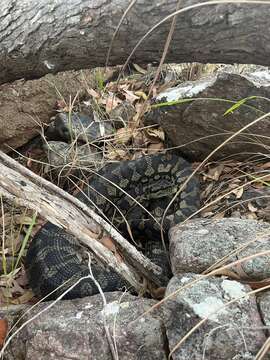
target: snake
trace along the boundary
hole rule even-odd
[[[146,155],[134,160],[126,160],[115,163],[108,163],[100,170],[92,175],[76,197],[99,213],[125,236],[130,238],[130,231],[134,237],[140,239],[141,245],[140,250],[154,262],[168,271],[166,250],[162,247],[161,234],[161,225],[166,237],[170,228],[186,219],[199,209],[199,179],[193,175],[186,183],[192,172],[191,164],[177,154],[168,152],[151,155]],[[25,265],[30,287],[38,297],[47,297],[47,299],[54,299],[65,292],[64,299],[78,298],[95,295],[100,291],[96,282],[98,283],[103,292],[122,290],[130,285],[115,270],[93,259],[91,263],[91,268],[95,281],[89,277],[88,261],[84,256],[76,238],[65,230],[48,221],[35,235],[29,246],[25,260]],[[82,280],[67,291],[71,284],[75,284],[78,279]]]

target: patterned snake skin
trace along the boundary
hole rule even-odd
[[[185,160],[174,154],[168,153],[142,157],[136,160],[107,165],[90,179],[89,183],[77,197],[89,206],[93,207],[93,203],[102,211],[106,219],[112,222],[124,235],[128,236],[126,223],[123,219],[123,215],[128,222],[134,237],[142,237],[144,244],[144,253],[154,262],[167,268],[165,250],[161,251],[160,228],[159,224],[166,208],[170,201],[191,172],[190,164]],[[87,261],[80,256],[81,251],[74,238],[64,230],[59,228],[51,223],[47,223],[35,236],[30,245],[26,258],[26,267],[29,279],[30,285],[35,293],[40,296],[46,296],[70,278],[74,282],[80,278],[89,274]],[[193,177],[168,210],[163,226],[166,233],[170,227],[182,221],[198,209],[199,203],[199,184],[197,178]],[[119,290],[128,285],[116,272],[93,260],[91,266],[95,278],[99,283],[104,292]],[[92,280],[84,279],[64,297],[73,298],[88,296],[98,293],[98,289]],[[49,296],[50,300],[60,295],[72,282]],[[149,213],[136,203],[134,199],[145,207]]]

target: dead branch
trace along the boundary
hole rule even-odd
[[[44,179],[35,174],[11,158],[0,150],[0,194],[8,198],[16,201],[21,205],[34,209],[38,212],[45,218],[58,226],[63,228],[76,237],[78,241],[89,247],[97,258],[111,267],[130,283],[138,292],[143,290],[142,285],[139,280],[140,277],[144,277],[153,284],[160,286],[163,281],[160,268],[136,250],[136,248],[126,240],[101,217],[76,198]],[[109,234],[124,257],[124,261],[119,261],[113,253],[98,240]]]

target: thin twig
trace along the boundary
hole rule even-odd
[[[89,253],[87,253],[88,255],[88,267],[90,275],[90,277],[95,284],[98,289],[98,291],[100,294],[102,299],[103,305],[103,322],[106,335],[109,345],[113,360],[118,360],[117,351],[115,347],[115,343],[112,338],[109,327],[107,323],[106,314],[105,315],[107,304],[106,298],[99,283],[95,278],[92,271],[91,264],[91,257]]]

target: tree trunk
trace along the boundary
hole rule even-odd
[[[115,29],[128,5],[128,0],[2,0],[1,4],[0,39],[1,43],[0,56],[0,84],[22,78],[36,78],[48,73],[100,66],[104,66],[107,52]],[[194,8],[179,15],[174,35],[166,61],[171,62],[193,62],[251,63],[269,65],[269,48],[270,33],[266,30],[270,28],[269,6],[265,4],[221,4]],[[178,0],[137,0],[125,19],[115,39],[109,63],[112,65],[124,63],[134,46],[150,28],[175,10]],[[171,21],[168,20],[143,42],[132,58],[133,62],[143,64],[159,61]],[[182,0],[181,7],[197,4],[202,0]]]

